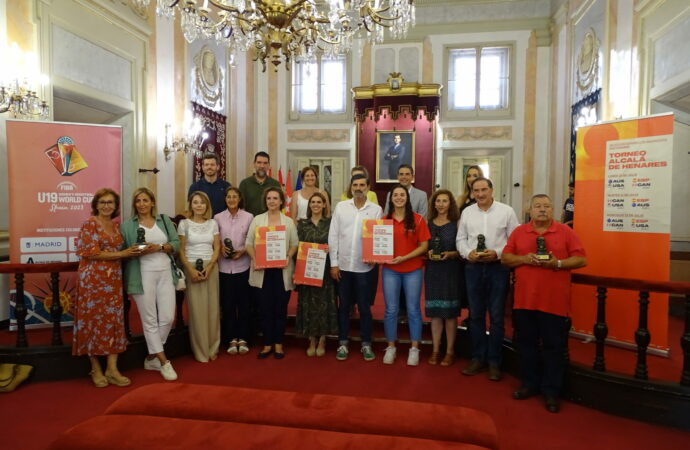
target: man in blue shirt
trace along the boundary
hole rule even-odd
[[[225,180],[218,178],[218,172],[220,168],[220,162],[218,156],[212,153],[207,153],[203,155],[202,164],[202,170],[204,174],[199,180],[191,184],[188,191],[188,199],[194,191],[200,191],[207,194],[212,205],[213,215],[220,213],[226,209],[225,196],[225,190],[232,185]]]

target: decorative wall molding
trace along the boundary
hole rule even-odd
[[[288,142],[293,143],[326,142],[350,142],[350,129],[291,129],[287,131],[288,137]]]
[[[203,45],[199,51],[193,57],[194,68],[192,74],[193,79],[192,81],[194,96],[194,100],[200,103],[204,106],[219,112],[223,110],[225,105],[223,92],[224,84],[224,71],[213,49],[208,45]]]
[[[512,140],[512,126],[489,126],[487,127],[449,127],[443,129],[443,141],[483,141],[506,140]]]

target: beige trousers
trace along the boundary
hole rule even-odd
[[[220,344],[220,319],[219,296],[219,274],[217,264],[215,264],[207,280],[199,282],[192,282],[190,274],[186,272],[186,293],[188,312],[189,331],[192,350],[196,360],[200,362],[206,362],[216,359]]]

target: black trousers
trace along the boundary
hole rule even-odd
[[[230,274],[221,272],[219,277],[220,287],[221,327],[221,336],[222,342],[228,342],[233,339],[249,341],[250,315],[250,297],[248,281],[249,274],[249,270],[243,272]]]
[[[559,396],[562,388],[566,364],[565,359],[565,353],[567,346],[567,317],[552,314],[534,310],[516,309],[513,311],[517,329],[517,343],[520,357],[521,373],[523,387],[541,391],[544,395]]]
[[[264,274],[263,286],[259,290],[259,294],[261,325],[263,335],[264,345],[283,344],[287,318],[287,307],[289,302],[291,291],[286,291],[284,288],[282,269],[265,269]]]

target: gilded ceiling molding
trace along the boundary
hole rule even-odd
[[[350,129],[292,129],[288,131],[288,142],[295,143],[307,143],[314,142],[318,143],[327,142],[350,142]]]
[[[488,127],[451,127],[443,129],[443,141],[482,141],[505,140],[512,140],[512,126],[490,126]]]

